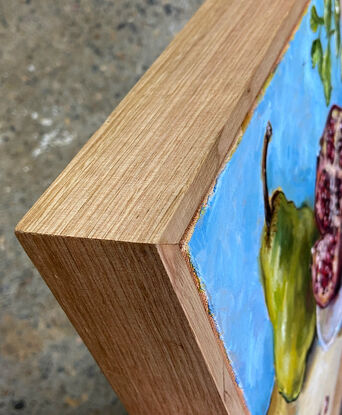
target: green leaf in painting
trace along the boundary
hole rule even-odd
[[[324,0],[324,22],[326,30],[327,36],[329,36],[331,25],[331,9],[332,3],[331,5],[331,0]]]
[[[317,40],[316,38],[312,44],[311,52],[311,56],[312,66],[314,69],[317,65],[318,71],[321,78],[322,80],[322,76],[323,56],[323,51],[321,42],[319,38]]]
[[[326,50],[325,53],[324,51],[322,70],[322,78],[324,90],[324,93],[325,97],[327,106],[329,105],[330,101],[332,87],[331,84],[331,58],[330,45],[330,41]]]
[[[318,15],[317,11],[315,6],[312,6],[311,10],[310,23],[311,28],[313,32],[316,32],[319,25],[323,25],[324,23],[324,19]]]
[[[334,0],[334,15],[335,31],[336,51],[336,56],[339,56],[340,46],[340,0]]]

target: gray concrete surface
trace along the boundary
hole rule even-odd
[[[14,237],[13,231],[17,222],[82,146],[196,10],[203,0],[0,0],[0,414],[65,414],[94,415],[125,414],[126,412],[73,328]]]

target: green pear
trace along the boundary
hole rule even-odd
[[[276,379],[279,391],[288,402],[295,400],[298,396],[301,390],[304,378],[307,354],[315,334],[315,303],[312,290],[310,266],[311,262],[311,249],[318,236],[313,212],[307,205],[297,208],[293,202],[287,200],[285,194],[279,190],[274,191],[270,201],[268,193],[266,166],[268,145],[272,135],[272,126],[268,123],[264,139],[262,167],[265,213],[265,223],[262,235],[260,254],[260,261],[265,297],[270,319],[273,326],[274,350]]]

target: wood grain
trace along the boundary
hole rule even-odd
[[[252,0],[207,0],[188,24],[121,103],[19,224],[19,229],[27,232],[143,243],[179,243],[196,209],[214,178],[244,119],[299,18],[308,0],[258,0],[258,8]]]
[[[228,359],[204,308],[190,269],[182,252],[182,238],[206,192],[215,179],[222,162],[231,149],[246,116],[304,10],[307,0],[258,0],[258,7],[250,0],[208,0],[198,12],[73,160],[19,223],[16,229],[17,237],[75,327],[130,414],[176,415],[248,414],[241,390],[237,387]]]
[[[98,363],[130,414],[152,415],[181,414],[243,414],[245,410],[241,397],[235,391],[232,381],[195,287],[188,275],[186,265],[179,250],[175,246],[158,248],[154,245],[129,243],[22,233],[18,233],[18,237],[30,257]],[[165,269],[157,249],[162,249],[163,260],[167,263]],[[180,269],[172,269],[178,259]],[[166,268],[173,274],[171,279],[167,274]]]

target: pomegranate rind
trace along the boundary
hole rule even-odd
[[[342,242],[341,244],[342,214],[342,108],[334,104],[329,112],[323,133],[320,142],[320,151],[317,161],[317,168],[315,190],[315,218],[321,237],[312,250],[313,257],[312,272],[312,283],[314,295],[317,305],[323,309],[327,307],[336,295],[340,286],[341,272]],[[329,248],[329,254],[326,247],[334,240],[334,248]]]
[[[342,109],[336,105],[333,105],[329,112],[326,123],[320,142],[320,152],[317,159],[315,191],[315,216],[318,228],[322,236],[335,228],[339,228],[342,222],[341,218],[342,212]]]

